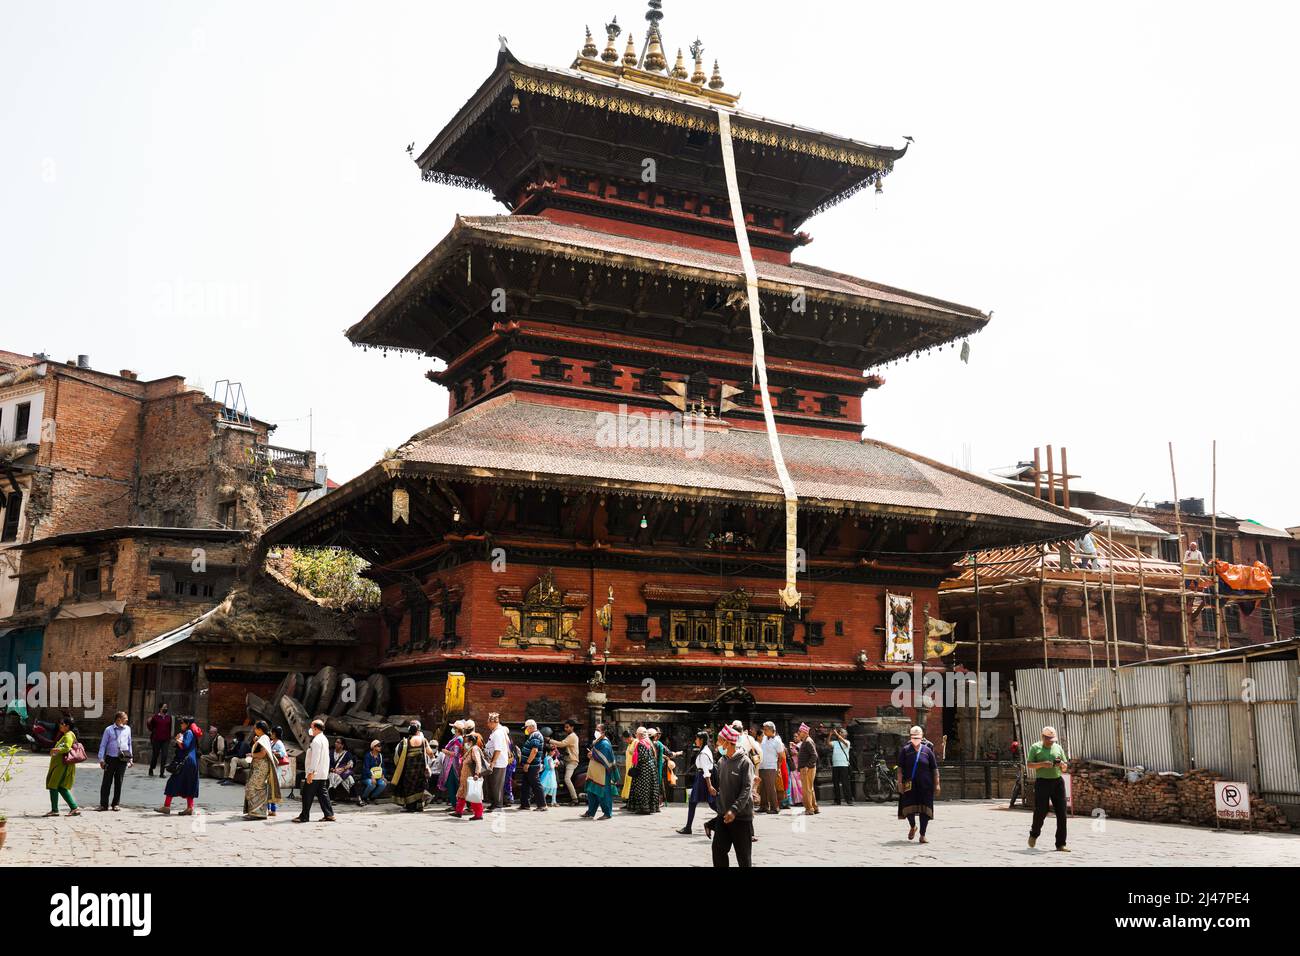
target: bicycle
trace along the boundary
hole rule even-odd
[[[898,798],[897,784],[894,771],[889,768],[882,752],[877,751],[874,757],[873,765],[866,775],[863,782],[865,795],[873,802],[881,803]]]
[[[1023,762],[1018,761],[1016,769],[1016,779],[1010,797],[1009,809],[1014,809],[1017,798],[1025,805],[1024,795],[1026,790],[1025,783],[1025,776],[1026,772]]]

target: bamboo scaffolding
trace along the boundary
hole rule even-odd
[[[1219,599],[1219,586],[1216,563],[1218,559],[1217,544],[1217,440],[1213,440],[1212,445],[1212,478],[1211,553],[1210,558],[1212,570],[1216,572],[1212,581],[1215,607],[1214,615],[1215,619],[1215,626],[1216,648],[1225,649],[1225,628],[1223,618],[1223,607]]]
[[[1173,486],[1173,494],[1178,555],[1181,572],[1179,578],[1180,618],[1184,648],[1186,652],[1190,653],[1190,645],[1186,605],[1186,571],[1183,550],[1185,546],[1182,533],[1180,504],[1178,496],[1176,472],[1172,442],[1170,441],[1168,446]]]
[[[1083,606],[1085,622],[1085,631],[1089,647],[1089,657],[1090,667],[1095,667],[1095,663],[1094,642],[1092,632],[1091,622],[1090,599],[1088,593],[1087,576],[1085,571],[1082,582],[1083,590]]]
[[[1143,554],[1138,537],[1134,536],[1135,548],[1138,552],[1139,582],[1139,606],[1141,618],[1144,650],[1144,659],[1149,659],[1148,617],[1145,590],[1145,584],[1142,558]]]
[[[1040,559],[1039,592],[1040,618],[1042,634],[1042,644],[1044,668],[1048,667],[1049,650],[1046,616],[1045,589],[1045,555]]]

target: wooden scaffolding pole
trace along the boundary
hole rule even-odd
[[[1190,653],[1190,646],[1186,602],[1186,571],[1183,560],[1185,544],[1182,533],[1180,504],[1178,496],[1176,472],[1172,442],[1169,441],[1168,446],[1173,486],[1173,496],[1177,542],[1178,562],[1180,567],[1179,586],[1180,620],[1185,653]]]
[[[1111,635],[1115,645],[1114,667],[1118,668],[1120,664],[1119,655],[1119,635],[1117,623],[1116,589],[1113,540],[1113,523],[1108,518],[1107,524],[1108,551],[1107,562],[1109,566],[1110,576],[1111,630]]]
[[[1040,619],[1042,631],[1042,641],[1043,665],[1045,669],[1049,666],[1048,636],[1047,631],[1045,595],[1045,572],[1046,554],[1040,552],[1039,598],[1040,610]]]
[[[982,639],[978,552],[972,553],[975,594],[976,616],[975,621],[976,643],[976,680],[979,681],[982,667]],[[980,731],[980,707],[976,707],[974,722],[974,740],[971,744],[968,759],[979,759]]]
[[[1221,649],[1225,648],[1224,633],[1223,610],[1222,603],[1219,599],[1219,578],[1217,570],[1218,555],[1217,550],[1217,439],[1212,444],[1212,505],[1211,554],[1209,558],[1211,564],[1214,604],[1216,648]]]
[[[1141,617],[1144,654],[1144,660],[1150,661],[1149,649],[1148,620],[1144,578],[1143,555],[1139,538],[1135,534],[1135,548],[1138,554],[1139,600],[1139,610]]]
[[[1083,570],[1083,605],[1085,621],[1086,635],[1088,643],[1089,653],[1090,667],[1095,667],[1095,661],[1094,642],[1091,625],[1090,604],[1087,581],[1087,571]]]

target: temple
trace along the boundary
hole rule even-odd
[[[926,660],[925,615],[938,615],[938,586],[966,552],[1079,537],[1089,524],[1063,508],[861,435],[882,365],[965,340],[989,321],[982,311],[794,261],[810,217],[866,188],[878,189],[906,153],[742,111],[717,58],[709,65],[699,39],[680,50],[666,45],[657,1],[640,37],[611,21],[599,45],[589,29],[568,68],[526,64],[502,46],[491,74],[415,159],[425,181],[488,190],[507,214],[457,218],[450,231],[346,335],[359,348],[415,352],[440,364],[427,378],[450,392],[449,418],[412,437],[362,475],[269,528],[266,546],[342,546],[364,557],[384,597],[375,639],[402,713],[559,721],[653,722],[681,743],[699,725],[732,719],[841,724],[863,734],[919,719],[938,740],[939,714],[891,703],[891,674]],[[762,318],[766,374],[775,438],[768,436],[749,313],[748,289],[724,165],[724,135],[729,137]],[[777,443],[797,496],[797,527],[788,541],[784,493],[774,454]],[[781,600],[789,553],[798,559],[798,605]],[[464,699],[444,693],[463,674]]]

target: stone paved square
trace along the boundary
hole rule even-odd
[[[613,821],[581,821],[579,811],[563,805],[544,814],[507,809],[480,823],[449,817],[439,807],[421,814],[405,814],[392,807],[338,806],[338,823],[294,825],[290,819],[302,806],[294,797],[284,803],[277,818],[261,823],[241,819],[243,788],[203,779],[199,804],[205,812],[192,818],[157,815],[152,808],[161,802],[162,783],[137,766],[127,773],[121,812],[96,813],[100,771],[89,763],[79,770],[74,796],[85,811],[79,818],[42,818],[49,802],[42,783],[48,760],[39,755],[25,757],[0,805],[8,819],[8,841],[0,856],[6,866],[291,866],[300,864],[350,866],[418,865],[493,866],[710,866],[709,844],[698,828],[710,814],[697,815],[695,836],[674,833],[685,821],[685,806],[669,804],[661,814],[641,818],[616,811]],[[940,802],[927,846],[906,840],[906,824],[896,819],[893,805],[824,806],[824,813],[808,819],[799,811],[757,819],[756,866],[932,866],[936,865],[1114,867],[1173,866],[1300,866],[1300,835],[1253,834],[1119,820],[1070,819],[1070,855],[1052,852],[1050,834],[1035,851],[1026,846],[1030,814],[997,801]]]

